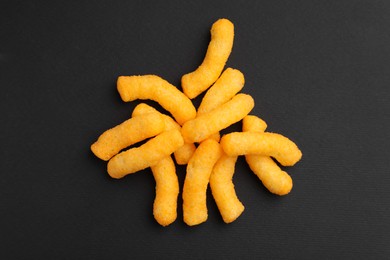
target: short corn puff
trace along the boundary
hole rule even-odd
[[[220,143],[225,153],[230,156],[234,156],[252,154],[256,154],[272,156],[284,166],[292,166],[301,159],[302,154],[296,144],[286,137],[276,133],[243,132],[234,132],[223,136]]]
[[[190,99],[174,86],[165,80],[155,75],[144,75],[142,76],[120,76],[117,81],[117,88],[122,100],[126,102],[141,99],[143,100],[148,99],[156,101],[165,109],[170,112],[177,122],[181,125],[185,122],[196,117],[196,110]]]
[[[166,226],[172,223],[176,220],[177,216],[177,200],[179,192],[179,185],[178,178],[176,174],[176,168],[171,156],[167,156],[162,159],[155,165],[151,167],[152,172],[156,183],[156,194],[153,206],[153,214],[156,221],[162,226]]]
[[[258,177],[262,182],[265,187],[272,193],[279,195],[284,195],[288,194],[291,190],[293,186],[293,182],[290,176],[286,172],[281,170],[279,166],[268,156],[261,155],[247,154],[245,157],[248,164],[251,169]],[[267,126],[267,124],[261,119],[256,116],[250,116],[244,117],[243,122],[243,131],[264,132]]]
[[[183,198],[183,215],[184,221],[187,225],[191,226],[200,224],[206,221],[208,217],[206,201],[206,193],[211,173],[216,162],[222,154],[222,150],[217,142],[212,139],[207,139],[199,145],[187,165],[187,171],[184,183],[182,196]]]
[[[237,219],[241,215],[244,210],[244,207],[237,197],[232,180],[234,173],[235,168],[235,164],[237,160],[237,156],[231,157],[223,154],[216,163],[213,169],[212,173],[210,177],[210,187],[215,201],[223,219],[225,223],[230,223]]]
[[[269,156],[248,154],[249,155],[245,155],[246,160],[250,168],[258,177],[262,182],[265,187],[272,193],[280,196],[288,194],[291,190],[293,186],[293,182],[290,176],[285,172],[280,169],[280,168]]]
[[[216,133],[239,121],[247,115],[251,111],[254,106],[254,102],[253,98],[249,95],[243,94],[238,94],[229,101],[209,112],[186,122],[182,127],[182,135],[186,142],[200,142],[206,139],[211,135]]]
[[[94,154],[99,158],[106,161],[123,149],[136,143],[146,139],[154,136],[160,133],[164,130],[164,122],[162,116],[157,114],[150,113],[148,114],[142,115],[129,119],[118,125],[106,131],[100,136],[96,142],[91,145],[91,149]]]
[[[201,65],[194,71],[183,76],[181,80],[183,91],[189,98],[193,99],[213,84],[219,77],[232,50],[234,37],[234,25],[228,19],[218,19],[212,26],[211,31],[211,39],[204,59]]]
[[[214,84],[214,85],[210,87],[204,96],[201,103],[198,108],[197,112],[197,116],[204,114],[211,111],[216,108],[225,103],[235,96],[243,87],[245,82],[244,75],[238,70],[230,68],[227,68],[221,75],[218,79]]]
[[[108,174],[113,178],[121,178],[128,174],[136,172],[155,165],[161,160],[172,153],[184,144],[182,136],[179,130],[172,130],[163,132],[139,147],[129,149],[129,150],[122,152],[110,159],[107,168]]]

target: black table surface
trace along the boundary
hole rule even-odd
[[[282,258],[325,259],[382,259],[390,257],[390,16],[390,2],[385,0],[335,1],[278,1],[265,1],[2,1],[0,5],[0,84],[1,88],[0,169],[0,259],[7,259],[228,259],[274,259]],[[155,194],[155,183],[149,168],[116,181],[108,176],[105,162],[95,157],[89,147],[102,132],[129,118],[138,101],[126,103],[121,100],[116,88],[116,78],[121,75],[157,74],[179,88],[181,76],[196,69],[203,60],[210,38],[210,26],[219,18],[229,18],[235,25],[234,47],[226,66],[238,69],[244,73],[246,82],[242,92],[252,95],[256,103],[251,113],[264,119],[268,124],[268,131],[284,134],[298,144],[303,153],[303,159],[294,167],[283,167],[293,178],[294,186],[290,194],[282,197],[270,194],[247,166],[244,157],[239,157],[233,181],[239,198],[245,206],[245,212],[234,222],[227,225],[223,221],[209,189],[207,192],[208,221],[192,228],[183,223],[181,192],[178,201],[178,219],[168,227],[160,227],[153,218],[152,207]],[[177,166],[177,172],[182,190],[186,170],[185,166]],[[240,131],[241,125],[237,123],[223,132]],[[146,101],[151,105],[163,111],[156,102]],[[201,96],[193,101],[199,106]]]

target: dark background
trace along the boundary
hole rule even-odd
[[[390,257],[390,140],[390,2],[386,0],[348,1],[302,1],[162,1],[158,2],[134,1],[1,1],[0,8],[0,121],[0,259],[130,259],[134,258],[175,259],[302,258],[306,259],[355,258],[381,259]],[[194,70],[202,62],[210,37],[209,31],[213,22],[222,17],[230,19],[235,25],[235,42],[227,66],[242,70],[247,80],[242,92],[251,94],[257,103],[252,113],[261,117],[268,123],[268,130],[280,133],[294,140],[303,152],[303,159],[293,167],[284,168],[294,179],[294,188],[288,196],[280,197],[270,194],[248,167],[242,157],[238,160],[234,181],[238,197],[247,208],[233,224],[224,224],[209,190],[208,195],[209,220],[197,227],[188,227],[182,220],[182,201],[179,195],[178,220],[164,229],[153,219],[154,179],[149,169],[118,180],[111,179],[106,172],[106,163],[94,157],[88,148],[103,131],[129,118],[137,102],[123,103],[115,89],[118,75],[157,74],[180,88],[180,76]],[[177,170],[182,188],[186,168],[181,166]],[[240,130],[236,124],[227,131]]]

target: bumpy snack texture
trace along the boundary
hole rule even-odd
[[[181,127],[174,119],[167,115],[160,113],[159,111],[152,107],[144,103],[141,103],[134,108],[132,115],[132,117],[135,117],[147,114],[153,114],[153,113],[157,114],[162,118],[164,126],[163,131],[167,131],[175,129],[180,131]]]
[[[184,138],[186,142],[200,142],[206,139],[211,135],[216,133],[239,121],[247,115],[251,111],[254,106],[254,101],[252,97],[248,95],[244,94],[238,94],[229,101],[224,104],[205,114],[199,116],[191,120],[186,122],[183,126],[181,131]]]
[[[172,223],[176,220],[177,216],[177,200],[179,192],[179,185],[178,178],[176,174],[176,169],[173,161],[170,156],[167,156],[162,159],[155,165],[151,167],[152,172],[156,183],[156,194],[153,206],[153,214],[156,221],[162,226],[166,226]]]
[[[289,193],[293,187],[293,183],[292,179],[286,172],[281,170],[279,166],[268,156],[260,155],[249,154],[244,156],[248,164],[251,169],[258,177],[262,182],[265,187],[272,193],[279,195],[285,195]],[[243,119],[243,131],[264,132],[267,126],[267,124],[261,119],[256,116],[248,116]]]
[[[107,170],[110,176],[114,178],[121,178],[128,174],[136,172],[155,165],[161,160],[172,153],[184,144],[182,136],[178,130],[170,130],[162,133],[158,135],[139,147],[129,149],[129,150],[122,152],[113,157],[108,163]]]
[[[204,59],[201,65],[194,71],[183,76],[181,80],[183,91],[189,98],[193,99],[213,84],[219,77],[232,50],[234,37],[234,26],[228,19],[220,19],[212,25],[211,31],[211,39]]]
[[[127,102],[139,99],[143,100],[148,99],[158,102],[163,108],[170,112],[177,122],[181,125],[185,122],[196,117],[196,110],[190,99],[186,96],[174,86],[165,80],[155,75],[144,75],[140,76],[120,76],[117,81],[117,88],[123,101]]]
[[[234,174],[235,168],[235,164],[237,160],[237,156],[231,157],[223,154],[217,162],[214,167],[212,173],[210,177],[210,187],[215,201],[223,219],[225,223],[230,223],[237,219],[241,215],[245,208],[237,197],[232,180]]]
[[[179,148],[174,152],[174,156],[175,160],[178,165],[184,165],[188,164],[189,161],[194,153],[196,149],[196,147],[194,143],[189,143],[185,142],[184,145]]]
[[[234,132],[226,135],[221,138],[221,145],[226,154],[230,156],[235,156],[251,154],[256,154],[272,156],[284,166],[292,166],[301,159],[302,154],[296,144],[286,137],[276,133],[245,132]]]
[[[135,116],[148,113],[158,113],[162,115],[164,121],[165,127],[165,131],[176,129],[180,130],[181,126],[169,116],[162,114],[154,108],[144,103],[140,103],[142,104],[137,105],[133,112],[133,116]],[[175,159],[178,165],[183,165],[187,164],[189,160],[195,151],[196,149],[195,145],[192,143],[184,143],[184,145],[176,150],[174,154]]]
[[[91,145],[91,149],[94,154],[99,158],[106,161],[116,154],[121,150],[138,142],[142,141],[150,137],[152,137],[162,132],[164,128],[164,124],[163,119],[160,115],[151,113],[132,118],[106,131],[100,136],[96,142]]]
[[[249,131],[260,132],[265,132],[266,128],[267,128],[267,124],[265,121],[258,117],[253,115],[248,115],[244,117],[242,121],[242,128],[243,132]]]
[[[230,68],[227,68],[218,79],[214,84],[214,85],[210,87],[204,96],[200,105],[197,110],[197,116],[204,114],[211,111],[230,100],[232,98],[243,88],[245,82],[244,75],[238,70]]]
[[[212,170],[214,165],[222,154],[222,150],[217,142],[212,139],[207,139],[199,145],[197,149],[187,165],[187,171],[183,188],[183,217],[186,224],[190,226],[197,225],[206,221],[208,217],[206,201],[206,192]]]

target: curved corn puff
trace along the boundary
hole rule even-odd
[[[165,109],[170,112],[177,122],[181,125],[185,122],[196,117],[196,110],[190,99],[174,86],[165,80],[155,75],[145,75],[141,76],[120,76],[117,81],[117,88],[122,100],[126,102],[138,99],[150,99],[157,102]]]
[[[301,159],[302,154],[296,144],[286,137],[279,134],[273,133],[244,132],[234,132],[226,135],[221,138],[221,145],[225,153],[230,156],[234,156],[250,154],[257,154],[271,156],[280,162],[284,166],[292,166]]]
[[[186,175],[183,188],[183,215],[184,221],[188,226],[197,225],[206,221],[208,216],[206,201],[206,192],[212,170],[214,165],[222,154],[222,150],[217,142],[212,139],[207,139],[199,145],[194,154],[188,163]]]
[[[211,31],[211,39],[204,59],[201,65],[194,71],[183,76],[181,80],[183,91],[190,99],[194,98],[212,85],[219,77],[232,50],[234,37],[234,25],[228,19],[218,19],[212,26]]]

